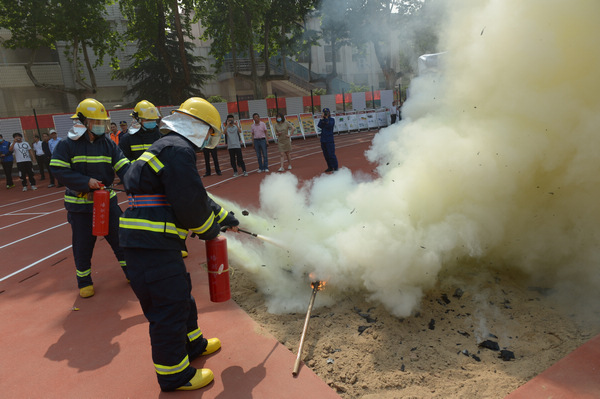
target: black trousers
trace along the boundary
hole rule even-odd
[[[47,170],[50,176],[52,176],[49,169],[49,161],[47,156],[45,155],[37,155],[36,153],[36,158],[41,178],[43,181],[45,178],[45,170]]]
[[[91,261],[97,237],[92,234],[92,213],[85,213],[67,212],[67,220],[71,224],[72,232],[72,247],[76,269],[78,288],[82,288],[93,284],[91,274]],[[105,237],[112,249],[124,272],[126,277],[128,276],[124,253],[119,244],[119,218],[122,212],[118,205],[111,204],[109,214],[109,234]]]
[[[34,175],[33,169],[33,165],[31,161],[26,161],[24,162],[17,162],[17,166],[23,187],[27,187],[27,176],[29,179],[29,183],[32,185],[36,185],[36,181]]]
[[[338,162],[337,158],[335,154],[335,146],[334,142],[321,142],[321,146],[327,165],[328,169],[336,171],[338,170]]]
[[[215,149],[203,149],[204,158],[206,167],[206,175],[211,175],[210,156],[212,155],[213,160],[216,174],[220,174],[221,172],[219,165],[218,156],[218,151],[215,147]]]
[[[245,162],[243,160],[242,152],[241,148],[232,148],[234,149],[229,149],[230,161],[232,167],[235,173],[237,173],[237,165],[241,168],[243,172],[246,172]]]
[[[2,162],[2,166],[6,177],[6,182],[7,186],[11,186],[14,184],[12,176],[13,161],[9,162]]]
[[[152,348],[152,356],[159,384],[162,390],[171,391],[186,383],[194,376],[196,369],[190,365],[189,361],[202,354],[207,344],[198,327],[198,319],[196,303],[191,293],[192,286],[190,276],[186,269],[180,250],[164,250],[141,248],[124,248],[132,288],[140,302],[143,312],[149,322],[149,331]]]

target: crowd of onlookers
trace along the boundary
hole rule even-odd
[[[23,135],[17,132],[12,135],[13,141],[5,140],[2,134],[0,134],[0,158],[6,181],[6,188],[10,189],[14,187],[13,172],[14,163],[16,162],[19,177],[20,177],[23,191],[27,191],[29,185],[31,190],[37,189],[35,176],[33,166],[37,165],[40,176],[40,180],[45,180],[47,173],[50,181],[49,187],[54,187],[56,183],[53,175],[50,170],[49,165],[52,154],[57,144],[61,139],[57,137],[56,130],[52,129],[47,133],[42,133],[42,140],[37,134],[34,138],[34,142],[31,144],[23,140]]]

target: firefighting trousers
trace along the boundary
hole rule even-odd
[[[140,248],[124,248],[132,288],[140,302],[143,312],[149,323],[149,331],[152,349],[152,357],[159,384],[163,391],[171,391],[188,382],[194,375],[196,369],[190,366],[190,361],[202,354],[206,347],[207,343],[199,329],[196,303],[191,294],[191,281],[180,252],[176,250],[160,250]]]
[[[92,234],[92,213],[87,213],[67,212],[67,219],[71,226],[72,230],[72,247],[76,269],[78,288],[82,288],[93,284],[91,274],[91,261],[97,237]],[[123,251],[119,244],[119,218],[122,212],[118,205],[111,205],[109,215],[109,234],[105,237],[112,249],[124,272],[127,278],[127,270]]]
[[[338,170],[338,162],[337,158],[335,154],[335,146],[334,142],[322,142],[321,145],[322,151],[327,164],[328,169],[334,170]]]

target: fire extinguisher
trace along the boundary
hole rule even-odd
[[[93,192],[93,209],[92,230],[93,236],[104,236],[108,235],[109,229],[109,219],[110,197],[109,190],[105,189],[104,185],[100,184],[101,188]]]
[[[230,299],[230,284],[228,260],[227,249],[227,241],[224,236],[220,235],[214,239],[206,241],[207,266],[208,270],[210,299],[213,302],[223,302]]]

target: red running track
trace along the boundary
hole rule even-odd
[[[2,360],[0,364],[0,392],[2,397],[63,398],[127,398],[165,397],[173,395],[160,392],[151,362],[147,322],[132,291],[126,282],[110,248],[103,238],[98,240],[92,261],[92,270],[96,291],[95,297],[83,299],[78,296],[71,245],[71,230],[67,222],[62,198],[64,189],[47,187],[47,181],[38,181],[39,190],[23,192],[19,186],[9,190],[0,189],[0,325]],[[205,262],[204,244],[196,240],[188,240],[189,257],[185,260],[194,282],[193,293],[197,301],[201,328],[206,336],[219,336],[224,346],[217,354],[192,362],[195,367],[210,367],[216,375],[215,382],[197,392],[176,392],[176,397],[229,398],[338,398],[337,394],[309,369],[302,366],[296,379],[290,374],[296,356],[254,322],[232,301],[217,304],[209,302],[206,272],[199,266]],[[242,150],[249,175],[234,178],[226,149],[218,151],[222,176],[213,175],[203,179],[208,192],[251,209],[258,207],[260,183],[266,174],[257,173],[257,161],[253,147]],[[375,132],[362,132],[337,136],[337,153],[340,165],[356,172],[371,173],[374,166],[365,161],[364,154]],[[293,140],[293,173],[302,181],[320,175],[326,167],[318,138]],[[271,174],[279,168],[279,154],[275,143],[268,147]],[[200,173],[204,174],[204,160],[200,153],[198,161]],[[126,201],[125,193],[117,193],[122,208]]]

